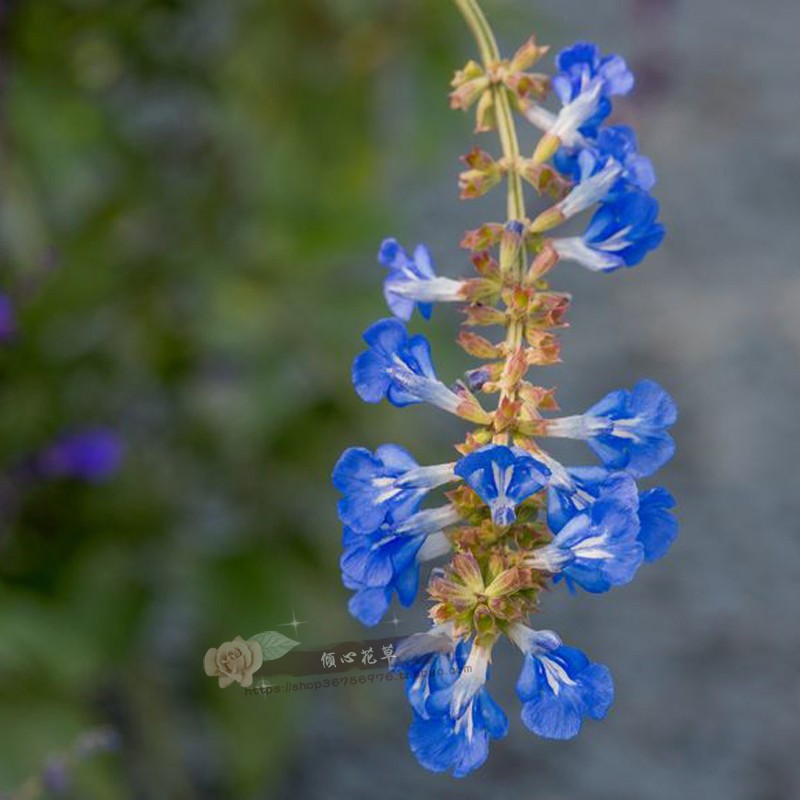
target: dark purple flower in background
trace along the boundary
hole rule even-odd
[[[42,477],[53,478],[72,478],[93,482],[100,482],[110,479],[119,469],[124,453],[123,442],[116,433],[108,429],[98,427],[86,429],[62,436],[37,456],[36,463],[37,471]]]
[[[70,784],[70,777],[68,765],[63,757],[55,757],[48,762],[41,774],[41,783],[43,788],[51,795],[62,796],[68,791]]]
[[[0,343],[4,342],[11,338],[16,332],[16,322],[13,304],[9,296],[4,294],[0,293]]]

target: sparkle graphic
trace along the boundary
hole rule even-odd
[[[297,630],[299,626],[303,624],[307,624],[307,621],[301,621],[297,620],[294,608],[292,608],[292,618],[291,622],[279,624],[279,626],[284,627],[293,627],[295,636],[297,636]]]
[[[397,617],[395,613],[392,618],[392,619],[387,620],[383,623],[388,625],[390,624],[394,626],[396,630],[401,621]]]

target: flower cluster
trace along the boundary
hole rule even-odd
[[[355,360],[351,374],[357,394],[370,404],[385,400],[397,407],[426,402],[474,424],[451,462],[420,466],[404,448],[394,444],[345,450],[334,469],[333,482],[340,494],[339,515],[344,526],[341,566],[344,585],[353,592],[348,609],[366,626],[379,623],[395,595],[404,606],[415,601],[423,564],[447,556],[449,561],[433,569],[427,584],[433,628],[404,640],[398,651],[412,713],[410,748],[425,768],[465,776],[486,760],[490,741],[506,735],[508,720],[486,689],[493,649],[504,636],[522,652],[522,667],[517,686],[523,724],[539,736],[560,740],[576,736],[586,718],[602,720],[614,699],[610,669],[562,642],[557,634],[528,626],[544,588],[563,582],[569,590],[601,593],[630,582],[642,564],[663,557],[678,533],[671,494],[663,487],[640,490],[637,480],[652,476],[675,452],[669,429],[678,417],[675,404],[663,388],[649,379],[606,395],[582,414],[558,417],[553,391],[528,381],[529,368],[557,363],[561,354],[554,331],[563,325],[570,297],[550,289],[544,277],[563,259],[603,272],[639,263],[664,238],[656,201],[649,194],[656,180],[651,162],[639,153],[632,129],[607,124],[613,96],[629,93],[635,80],[621,56],[602,56],[595,45],[580,43],[558,54],[553,78],[525,71],[547,51],[532,39],[509,61],[501,60],[485,19],[474,0],[456,0],[478,38],[484,65],[471,62],[454,79],[453,107],[466,109],[477,102],[479,131],[498,128],[504,154],[496,160],[482,151],[471,151],[461,183],[463,197],[479,196],[505,179],[508,185],[508,221],[483,225],[463,237],[478,277],[455,279],[437,276],[429,250],[421,245],[409,253],[393,238],[382,244],[378,259],[387,270],[383,288],[392,317],[375,322],[364,334],[366,348]],[[406,329],[416,307],[426,320],[434,302],[464,302],[466,317],[458,342],[468,354],[485,362],[452,386],[438,379],[427,338]],[[593,466],[564,466],[544,448],[548,436],[583,440],[600,462]],[[513,119],[515,111],[545,130],[531,158],[520,155]],[[558,202],[531,220],[524,207],[523,180]],[[557,238],[548,233],[560,223],[594,209],[583,235]],[[477,334],[475,327],[504,328],[501,341]],[[562,105],[556,114],[541,105],[551,89]],[[498,396],[490,411],[478,395]]]

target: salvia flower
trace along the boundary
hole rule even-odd
[[[611,96],[628,94],[634,86],[634,78],[624,59],[617,55],[601,56],[599,49],[594,43],[580,42],[562,51],[556,57],[556,66],[560,72],[552,78],[552,87],[562,104],[554,125],[542,139],[533,159],[538,162],[546,160],[560,145],[573,146],[578,135],[592,137],[611,111]]]
[[[559,637],[551,631],[535,631],[517,622],[509,628],[509,635],[524,654],[523,666],[516,688],[518,696],[523,704],[521,718],[526,727],[534,733],[546,738],[563,740],[575,737],[579,732],[585,717],[600,721],[605,717],[613,701],[614,691],[613,680],[607,667],[590,661],[580,650],[563,645]]]
[[[399,522],[404,520],[417,510],[421,501],[430,490],[455,479],[454,463],[423,467],[419,466],[408,451],[398,445],[386,444],[377,448],[374,455],[364,448],[347,448],[333,470],[333,485],[344,495],[339,504],[339,516],[343,523],[354,530],[368,533],[377,529],[390,513],[394,521]]]
[[[548,485],[548,523],[552,531],[559,532],[570,519],[586,511],[600,498],[613,498],[621,503],[636,507],[639,501],[638,490],[634,479],[627,472],[613,472],[601,467],[578,468],[566,468],[556,462],[552,464],[553,473]]]
[[[668,393],[655,381],[645,380],[638,383],[631,392],[623,389],[612,392],[582,415],[547,421],[547,435],[585,440],[608,469],[625,470],[637,478],[650,476],[673,456],[676,445],[667,430],[677,420],[677,408]]]
[[[578,184],[612,165],[619,170],[619,177],[609,193],[609,198],[621,194],[633,187],[648,192],[656,185],[656,177],[652,161],[639,153],[635,132],[628,126],[606,126],[599,131],[596,139],[581,148],[562,148],[554,154],[553,163],[557,170]]]
[[[636,508],[611,498],[603,498],[592,504],[589,510],[572,518],[555,537],[551,543],[536,551],[525,562],[532,567],[556,574],[562,574],[571,584],[577,584],[587,591],[597,593],[608,591],[612,586],[623,585],[631,581],[642,562],[644,551],[639,539],[639,522]]]
[[[548,490],[548,523],[552,531],[558,532],[575,516],[587,510],[599,499],[612,499],[629,506],[636,511],[639,521],[638,540],[643,547],[644,561],[650,563],[664,556],[678,535],[678,522],[672,511],[676,503],[670,492],[664,487],[656,487],[640,493],[633,478],[627,472],[614,472],[601,467],[573,467],[563,468],[551,479]]]
[[[463,686],[464,678],[472,680],[472,664],[467,672],[470,648],[468,643],[461,642],[448,652],[435,652],[402,662],[398,666],[407,676],[406,689],[413,717],[409,732],[409,740],[412,751],[422,765],[434,772],[451,772],[454,777],[464,777],[484,763],[488,756],[490,740],[503,738],[507,734],[508,724],[506,716],[487,691],[482,680],[467,694],[456,694]]]
[[[373,324],[362,336],[370,348],[355,359],[352,372],[353,382],[360,397],[367,402],[377,403],[385,398],[398,407],[423,402],[427,402],[455,413],[460,402],[459,397],[438,380],[431,360],[430,345],[423,335],[409,336],[403,323],[395,319],[384,319]]]
[[[544,487],[550,472],[545,465],[537,461],[525,450],[499,445],[489,445],[475,451],[464,457],[456,464],[455,473],[466,481],[489,507],[494,523],[503,526],[510,525],[516,518],[516,506]]]
[[[388,269],[388,274],[384,281],[384,294],[388,305],[393,314],[400,319],[407,321],[411,318],[415,305],[419,308],[420,314],[426,319],[430,319],[433,302],[453,302],[464,301],[466,288],[463,282],[435,275],[431,256],[427,247],[421,244],[416,247],[412,257],[395,239],[389,238],[382,243],[379,253],[379,262]]]
[[[36,456],[36,470],[41,476],[49,478],[72,478],[93,483],[102,482],[111,478],[118,470],[121,464],[124,452],[124,446],[119,436],[113,431],[103,428],[91,428],[64,435]]]
[[[550,242],[560,258],[574,261],[594,271],[611,272],[622,267],[630,267],[638,265],[648,253],[660,245],[664,237],[664,228],[657,221],[659,207],[657,201],[644,192],[632,191],[600,206],[593,217],[583,236],[555,239]]]
[[[643,564],[662,558],[678,535],[672,495],[663,486],[643,490],[636,484],[671,459],[675,446],[669,432],[678,415],[670,395],[653,380],[611,393],[583,414],[559,417],[554,389],[532,383],[528,372],[560,361],[556,330],[564,326],[570,296],[550,288],[549,279],[561,261],[571,260],[602,273],[636,265],[664,238],[656,201],[649,194],[656,181],[652,162],[641,154],[632,128],[605,125],[613,96],[629,93],[635,81],[621,56],[603,56],[594,44],[580,43],[559,53],[554,77],[524,72],[546,50],[531,39],[511,60],[503,58],[476,0],[456,3],[480,40],[483,63],[469,62],[453,81],[452,107],[466,109],[476,103],[477,131],[498,130],[502,154],[472,148],[459,181],[462,197],[476,197],[507,184],[506,220],[484,222],[461,238],[479,277],[457,281],[436,277],[429,251],[421,245],[410,254],[391,238],[382,243],[379,260],[388,269],[383,290],[395,318],[377,321],[364,334],[368,349],[356,358],[351,375],[358,395],[371,404],[386,399],[397,407],[426,401],[475,425],[454,443],[458,459],[423,467],[399,445],[346,449],[333,471],[343,532],[342,580],[352,592],[348,610],[367,626],[379,623],[395,598],[406,606],[415,600],[425,564],[442,557],[443,563],[428,570],[427,591],[432,629],[399,642],[395,668],[404,671],[411,716],[409,739],[412,752],[426,769],[465,777],[487,760],[490,740],[505,737],[509,722],[488,691],[494,649],[505,636],[521,649],[523,661],[517,687],[523,724],[532,732],[552,740],[575,737],[586,719],[602,720],[613,702],[614,688],[609,669],[563,643],[554,632],[534,630],[526,624],[555,583],[599,594],[630,582]],[[434,301],[464,301],[464,323],[456,342],[475,363],[465,367],[464,379],[448,387],[435,375],[428,340],[405,329],[416,306],[427,319]],[[547,436],[585,440],[600,464],[567,467],[545,449]],[[518,111],[545,132],[531,159],[520,151],[514,121]],[[595,210],[582,235],[542,235],[590,208]],[[527,208],[523,180],[553,205],[536,215]],[[550,86],[562,104],[556,115],[544,105]],[[472,392],[497,397],[488,411]],[[476,327],[505,331],[503,337],[475,332]]]
[[[343,534],[343,552],[340,562],[344,586],[356,592],[349,602],[349,611],[365,625],[374,625],[378,623],[389,607],[393,593],[397,593],[400,603],[408,607],[415,600],[418,589],[419,567],[422,562],[435,559],[446,552],[452,547],[442,529],[460,522],[460,514],[449,505],[438,509],[420,511],[399,524],[390,519],[375,530],[365,534],[346,527]]]

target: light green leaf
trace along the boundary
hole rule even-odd
[[[264,661],[274,660],[281,657],[290,650],[299,645],[299,642],[293,640],[278,632],[271,631],[267,631],[254,636],[249,640],[257,643],[261,646]]]

